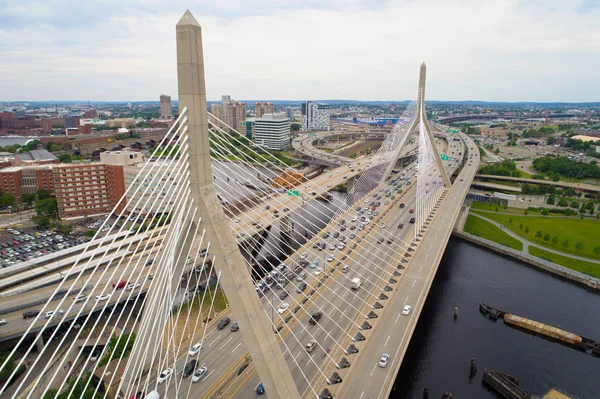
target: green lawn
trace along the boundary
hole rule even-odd
[[[538,257],[583,273],[592,276],[600,278],[600,265],[589,262],[582,261],[545,251],[536,247],[529,247],[529,253],[534,256]]]
[[[600,259],[600,220],[587,218],[582,220],[577,217],[549,216],[531,216],[486,212],[483,216],[502,224],[520,236],[540,245],[563,252],[594,259]],[[540,238],[538,235],[538,231],[542,233]],[[578,244],[584,247],[577,248]]]
[[[524,215],[525,209],[521,208],[507,207],[506,209],[501,205],[494,204],[490,203],[477,201],[473,201],[471,205],[471,210],[476,210],[495,211],[496,208],[498,208],[498,212],[503,213],[507,213],[520,215]],[[540,214],[539,212],[529,211],[529,215]],[[487,216],[484,213],[483,216]]]
[[[523,247],[522,242],[510,236],[499,228],[488,222],[473,215],[469,215],[464,226],[464,231],[469,233],[514,249],[521,250]]]

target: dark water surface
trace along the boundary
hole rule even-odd
[[[423,386],[430,386],[430,399],[439,399],[444,391],[449,391],[458,399],[499,398],[481,384],[484,368],[502,371],[519,378],[521,386],[534,394],[541,395],[556,386],[582,399],[600,399],[600,358],[596,358],[568,347],[512,328],[499,321],[495,323],[479,313],[478,304],[482,302],[511,313],[556,326],[568,331],[600,341],[600,296],[568,282],[553,277],[530,267],[453,238],[446,250],[398,376],[390,398],[422,398]],[[469,379],[470,358],[475,358],[479,370],[473,379]],[[458,320],[453,319],[453,310],[455,306],[459,308]]]

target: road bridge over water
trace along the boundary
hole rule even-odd
[[[307,182],[297,182],[298,197],[279,194],[253,200],[253,205],[229,219],[220,203],[211,164],[211,154],[222,160],[228,152],[226,141],[236,139],[220,128],[225,124],[207,113],[200,26],[188,10],[177,25],[178,68],[180,116],[161,144],[173,144],[178,151],[171,155],[168,180],[159,161],[163,154],[151,158],[134,186],[137,209],[150,209],[170,203],[168,223],[160,229],[149,226],[147,212],[125,216],[147,227],[136,232],[139,239],[112,241],[105,239],[106,252],[76,261],[70,272],[75,274],[53,286],[55,292],[67,289],[67,295],[40,306],[41,313],[24,322],[26,336],[37,330],[53,344],[38,344],[39,355],[15,384],[14,394],[45,391],[51,387],[76,398],[81,387],[103,392],[109,397],[124,397],[154,391],[164,397],[249,397],[264,389],[270,398],[329,397],[385,397],[392,386],[459,211],[479,163],[478,150],[466,135],[449,135],[436,142],[433,128],[425,116],[425,64],[421,67],[417,98],[371,157],[348,162]],[[266,267],[242,256],[240,242],[255,242],[260,232],[274,223],[278,225],[281,246],[288,246],[288,260]],[[355,178],[346,198],[329,217],[311,201],[335,185]],[[291,219],[311,223],[304,215],[308,211],[327,226],[307,242],[296,237]],[[37,346],[22,339],[7,358],[19,365]],[[116,352],[104,344],[121,333],[135,332],[135,337],[121,335],[130,345],[130,351]],[[417,149],[414,161],[394,174],[397,162],[413,143]],[[66,351],[75,362],[42,363],[40,359]],[[100,367],[91,358],[95,356],[110,361],[110,367]],[[238,170],[228,169],[229,176],[243,182]],[[254,164],[241,153],[239,161],[252,168]],[[382,352],[390,355],[382,368],[378,366]],[[461,156],[440,156],[439,147]],[[84,299],[73,300],[88,286]],[[83,377],[94,373],[92,381]]]

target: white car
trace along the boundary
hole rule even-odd
[[[332,262],[334,260],[334,256],[332,255],[330,255],[327,259],[328,262]]]
[[[196,356],[200,351],[202,347],[202,343],[198,343],[191,347],[191,348],[189,352],[188,353],[189,356]]]
[[[381,228],[385,228],[386,226],[385,222],[384,224],[383,222],[380,226]]]
[[[287,303],[283,303],[279,306],[278,311],[279,312],[277,313],[282,314],[289,308],[289,304]]]
[[[131,291],[135,289],[140,287],[140,284],[129,283],[131,284],[127,284],[126,289],[126,290]]]
[[[169,379],[173,372],[174,371],[170,368],[168,368],[165,370],[158,376],[157,381],[158,384],[161,384],[167,381],[167,379]]]
[[[236,224],[241,222],[241,219],[237,218],[233,221],[236,223]]]
[[[315,276],[319,276],[323,271],[323,269],[321,268],[317,268],[316,270],[315,268],[314,274]]]
[[[411,310],[411,306],[409,305],[405,305],[402,311],[402,314],[405,315],[409,315],[409,314]]]
[[[64,311],[62,310],[59,310],[55,311],[49,311],[45,313],[45,317],[48,319],[52,318],[55,314],[64,314]]]
[[[330,245],[329,250],[335,250],[336,249],[335,245]]]
[[[208,367],[201,367],[195,371],[192,377],[192,382],[194,383],[200,381],[201,378],[206,374],[207,368]]]
[[[307,254],[308,253],[305,252],[301,253],[300,257],[303,259],[306,259],[307,258]]]
[[[7,321],[4,319],[0,319],[0,326],[7,324]]]
[[[87,297],[85,294],[79,294],[74,298],[74,302],[76,303],[85,301]]]
[[[386,354],[382,354],[382,355],[378,363],[379,367],[385,368],[387,365],[390,358],[390,355]]]
[[[105,301],[109,299],[111,295],[109,294],[104,294],[96,296],[96,301]]]

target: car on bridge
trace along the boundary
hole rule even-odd
[[[165,382],[169,379],[173,372],[173,370],[172,368],[168,368],[162,372],[161,373],[157,379],[157,382],[159,385]]]
[[[222,319],[221,320],[218,324],[217,327],[218,330],[221,330],[230,323],[230,318],[228,317],[226,317]]]
[[[409,305],[405,305],[402,311],[402,314],[405,315],[409,315],[409,314],[411,310],[411,306]]]
[[[413,214],[414,213],[414,209],[412,207],[409,211],[410,214]]]
[[[197,364],[197,360],[195,359],[193,359],[189,361],[185,366],[182,374],[184,378],[190,377],[189,376],[193,373],[195,369]]]
[[[310,340],[305,346],[305,350],[307,353],[311,353],[317,344],[318,343],[314,340]]]
[[[195,383],[199,381],[205,375],[207,371],[207,367],[199,367],[194,373],[192,377],[192,382]]]
[[[278,307],[278,312],[279,314],[283,314],[289,307],[290,306],[289,304],[284,302],[285,303],[280,304],[279,309]]]
[[[312,314],[310,319],[309,320],[309,324],[314,325],[316,325],[322,317],[323,316],[322,312],[317,312],[313,314]]]
[[[382,355],[378,363],[379,367],[385,368],[389,362],[390,356],[389,354],[382,354]]]
[[[305,283],[303,283],[299,285],[296,291],[297,293],[301,293],[307,288],[307,284]]]
[[[188,353],[189,356],[195,356],[199,353],[202,348],[202,343],[198,343],[196,344],[190,348],[190,350]]]

